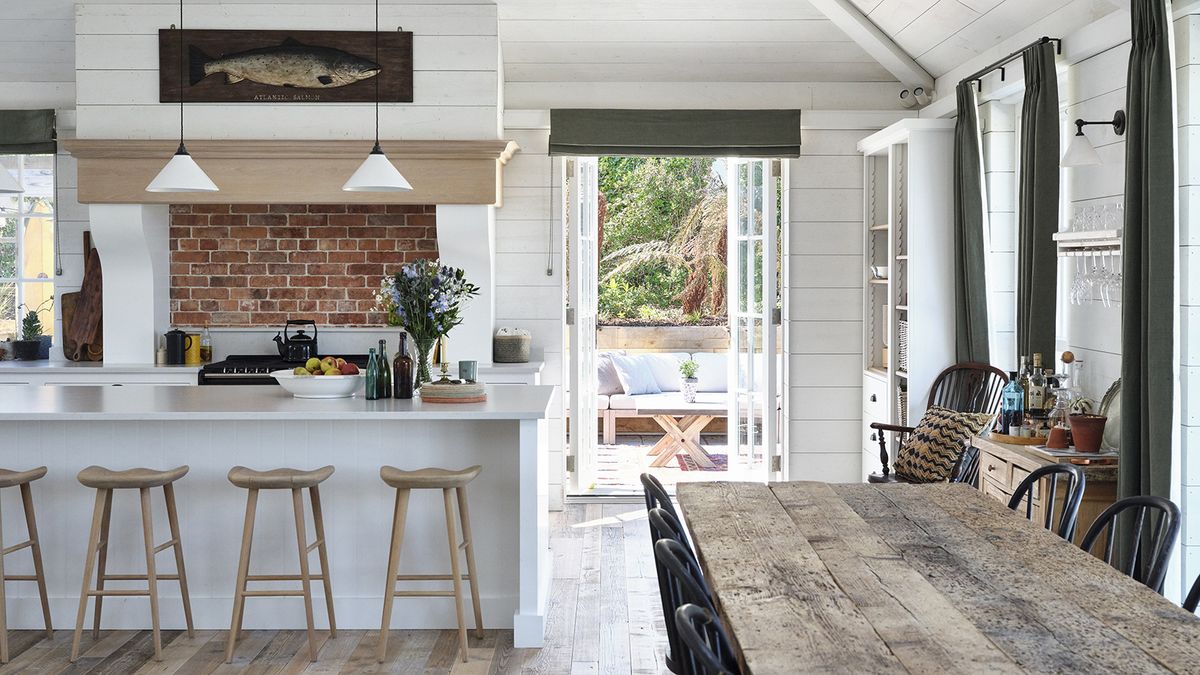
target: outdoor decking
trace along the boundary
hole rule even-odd
[[[648,471],[657,477],[671,490],[676,483],[685,482],[722,480],[736,480],[737,471],[681,470],[678,456],[666,466],[658,468],[649,468],[652,458],[646,454],[662,436],[658,434],[623,434],[618,436],[616,445],[598,444],[596,449],[597,457],[596,482],[592,488],[580,494],[591,496],[642,496],[642,489],[639,479],[640,474]],[[701,439],[702,448],[711,456],[727,455],[726,434],[704,434]]]

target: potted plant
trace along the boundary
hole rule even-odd
[[[690,403],[694,403],[696,399],[698,379],[695,377],[700,365],[695,361],[690,359],[680,363],[679,369],[682,376],[682,382],[681,389],[685,402]]]
[[[22,305],[27,310],[21,321],[21,339],[12,341],[14,359],[21,360],[39,360],[44,334],[43,326],[39,314],[46,302],[36,308],[32,309]]]

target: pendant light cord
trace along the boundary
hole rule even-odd
[[[379,110],[380,90],[379,80],[382,74],[382,67],[379,57],[379,0],[375,0],[375,23],[374,46],[375,55],[374,59],[376,67],[378,70],[375,76],[375,148],[379,150]]]
[[[184,33],[184,0],[180,0],[179,9],[179,34],[180,56],[180,73],[179,86],[180,108],[180,148],[184,148],[184,95],[185,67],[186,63],[184,50],[185,46]]]

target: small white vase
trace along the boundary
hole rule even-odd
[[[681,384],[681,389],[685,402],[690,403],[694,403],[696,399],[698,380],[697,378],[683,378]]]

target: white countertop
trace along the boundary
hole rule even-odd
[[[46,387],[31,385],[15,385],[0,388],[0,421],[147,420],[312,420],[316,415],[324,419],[393,420],[513,420],[546,418],[554,390],[554,386],[510,385],[501,387],[487,386],[489,401],[475,404],[423,404],[419,399],[409,400],[383,399],[370,402],[360,397],[341,399],[295,399],[280,387],[274,385],[189,387],[155,386],[102,386]]]
[[[135,374],[163,372],[184,372],[197,373],[202,366],[198,364],[188,365],[126,364],[107,364],[103,362],[82,361],[78,362],[70,361],[37,360],[29,361],[7,360],[0,362],[0,373],[7,371],[25,371],[30,370],[42,372],[89,372],[113,374]]]

